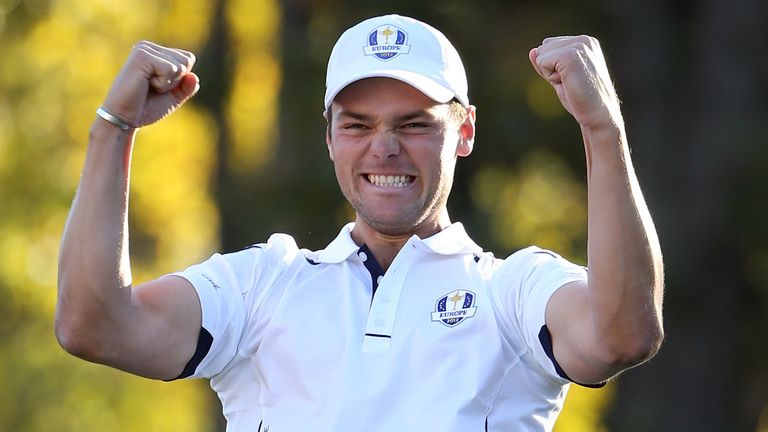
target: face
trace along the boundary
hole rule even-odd
[[[400,81],[386,78],[369,78],[352,83],[337,95],[330,110],[331,119],[326,139],[341,191],[357,213],[356,224],[364,224],[382,234],[393,236],[417,234],[423,238],[439,231],[450,223],[446,208],[447,199],[451,188],[457,156],[467,156],[471,152],[474,135],[474,107],[469,107],[466,121],[458,120],[451,112],[450,105],[437,103],[416,89]]]

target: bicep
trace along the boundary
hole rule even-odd
[[[121,357],[116,359],[114,366],[132,373],[150,378],[169,380],[178,376],[195,352],[201,326],[201,304],[195,289],[189,281],[179,276],[165,276],[137,286],[132,289],[131,302],[132,325],[125,336]]]
[[[545,312],[545,322],[551,336],[553,353],[557,362],[570,379],[577,383],[588,384],[603,382],[615,374],[609,365],[601,360],[600,341],[595,340],[595,335],[588,289],[586,282],[579,281],[565,284],[554,292],[548,301]]]

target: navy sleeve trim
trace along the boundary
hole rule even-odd
[[[198,339],[196,351],[191,358],[180,375],[173,379],[166,381],[171,381],[186,378],[194,374],[197,368],[210,350],[213,340],[212,336],[205,328],[201,327]]]
[[[559,256],[549,251],[545,250],[538,250],[533,253],[535,254],[542,254],[547,255],[553,258],[559,258]]]
[[[553,350],[551,335],[546,325],[543,325],[538,336],[543,349],[548,357],[552,362],[555,369],[558,375],[563,378],[580,386],[591,388],[602,388],[607,383],[603,382],[594,384],[585,384],[576,382],[569,377],[561,367],[555,358]]]

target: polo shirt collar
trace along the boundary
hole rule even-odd
[[[477,254],[482,252],[482,248],[477,245],[468,235],[460,221],[452,224],[440,232],[433,235],[423,240],[418,239],[418,237],[414,236],[417,241],[425,246],[431,251],[437,254],[446,255],[469,254]]]
[[[351,256],[356,254],[359,249],[359,247],[352,238],[351,233],[354,226],[354,221],[345,225],[334,240],[324,249],[318,252],[317,257],[317,261],[329,264],[342,262],[346,260]]]
[[[483,250],[468,236],[461,222],[455,222],[440,232],[422,240],[414,234],[407,243],[412,243],[421,250],[442,255],[468,254],[472,253],[477,254]],[[318,252],[317,261],[324,263],[340,263],[357,254],[359,247],[352,238],[351,232],[354,227],[354,221],[345,225],[334,240],[324,249]]]

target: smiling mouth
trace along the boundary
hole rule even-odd
[[[415,177],[408,175],[381,175],[369,174],[365,176],[369,182],[377,186],[401,188],[409,185],[414,182]]]

